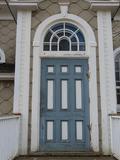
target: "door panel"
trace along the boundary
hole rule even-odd
[[[40,120],[40,150],[43,151],[88,151],[90,146],[89,143],[89,131],[88,127],[89,123],[89,99],[88,80],[87,76],[88,70],[88,61],[85,59],[42,59],[41,70],[41,89]]]

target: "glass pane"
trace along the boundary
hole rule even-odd
[[[75,72],[77,73],[81,73],[81,66],[75,66]]]
[[[60,37],[62,37],[64,35],[63,31],[62,30],[61,32],[56,34]]]
[[[53,73],[54,71],[54,66],[48,66],[48,73]]]
[[[82,93],[81,84],[81,80],[76,80],[75,84],[76,88],[75,91],[76,89],[76,109],[81,109],[82,107]]]
[[[82,133],[82,121],[76,121],[76,139],[78,140],[82,140],[82,136],[83,138]]]
[[[52,34],[49,30],[45,37],[44,42],[49,42],[52,35]]]
[[[57,51],[57,44],[52,44],[51,50],[53,51]]]
[[[58,30],[63,29],[63,23],[59,23],[59,24],[54,25],[51,29],[54,31]]]
[[[69,41],[65,39],[62,39],[59,44],[59,50],[62,51],[69,51],[70,50],[69,45]]]
[[[62,109],[67,109],[68,107],[68,81],[66,80],[62,80],[61,83],[61,98],[62,104],[61,102],[62,105]]]
[[[120,89],[117,89],[117,104],[120,104]]]
[[[119,72],[116,72],[116,81],[119,81],[120,79],[120,77]]]
[[[44,51],[49,51],[49,44],[44,44]]]
[[[77,43],[76,45],[72,45],[71,48],[72,51],[77,51]]]
[[[71,41],[73,42],[77,42],[76,38],[72,36]]]
[[[64,74],[65,73],[68,71],[68,66],[61,66],[61,70]]]
[[[77,34],[79,41],[80,42],[85,42],[84,37],[82,33],[83,32],[78,31]]]
[[[67,32],[66,30],[65,32],[65,36],[70,37],[71,35],[71,33]]]
[[[52,110],[53,108],[53,96],[54,98],[53,93],[53,80],[48,80],[47,85],[47,108],[48,110]]]
[[[57,36],[53,37],[52,42],[56,42],[57,44],[58,38],[56,37]]]
[[[68,122],[66,121],[62,121],[62,138],[61,136],[62,140],[68,140]]]
[[[47,134],[47,140],[50,141],[48,140],[53,140],[53,121],[47,121],[47,131],[46,136]]]
[[[80,52],[81,51],[85,51],[85,44],[80,44],[79,47]]]
[[[77,28],[75,25],[68,23],[66,23],[65,26],[65,28],[70,30],[74,32],[78,29]]]

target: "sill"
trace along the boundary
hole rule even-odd
[[[14,73],[0,73],[0,81],[6,80],[5,81],[9,80],[14,81]]]

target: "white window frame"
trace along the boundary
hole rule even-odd
[[[120,47],[114,50],[114,62],[116,58],[119,54],[120,56]],[[120,104],[117,104],[117,112],[120,112]],[[120,86],[116,86],[116,90],[117,89],[119,88],[120,90]],[[116,95],[117,97],[117,92]],[[115,70],[115,72],[116,72],[116,71]]]
[[[5,54],[3,50],[3,49],[0,48],[0,64],[5,63]]]

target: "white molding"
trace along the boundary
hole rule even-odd
[[[5,63],[5,55],[4,50],[0,48],[0,64]]]
[[[99,150],[99,141],[98,122],[98,114],[97,89],[96,70],[96,42],[94,34],[90,26],[81,18],[77,16],[72,14],[66,14],[65,18],[63,14],[58,14],[48,18],[39,25],[36,31],[33,43],[33,77],[32,96],[32,119],[31,138],[31,150],[32,152],[40,150],[39,149],[39,138],[40,110],[40,84],[41,64],[41,59],[43,55],[44,57],[43,47],[42,43],[46,32],[49,27],[61,21],[64,21],[72,23],[78,26],[84,34],[86,43],[86,51],[87,55],[89,58],[89,68],[90,76],[89,85],[90,105],[90,123],[92,127],[91,130],[91,144],[94,151],[98,152]],[[49,56],[50,55],[46,56],[49,57]],[[62,57],[62,55],[59,56]]]
[[[107,1],[103,0],[91,0],[91,8],[97,10],[111,10],[118,7],[119,5],[119,0],[111,0]]]
[[[14,105],[13,112],[16,113],[21,113],[21,119],[20,132],[21,130],[20,137],[20,154],[25,154],[27,153],[28,145],[28,121],[29,103],[29,82],[30,64],[30,44],[31,26],[31,11],[27,11],[27,10],[25,11],[18,11],[17,20],[17,28],[16,47],[16,52],[15,71],[15,79],[14,98]]]
[[[100,85],[101,103],[101,115],[102,123],[101,121],[102,129],[102,149],[104,154],[110,154],[110,129],[109,114],[116,113],[116,100],[115,73],[114,60],[113,51],[112,32],[111,16],[111,12],[109,11],[103,11],[103,10],[97,12],[98,20],[98,33],[99,51],[99,59],[100,77]]]
[[[29,1],[24,2],[26,1],[12,1],[8,3],[10,4],[9,5],[12,7],[19,9],[23,9],[32,10],[36,10],[38,7],[38,1],[33,2]],[[0,2],[0,5],[4,6],[2,5],[7,6],[5,1],[1,1],[3,2]]]

